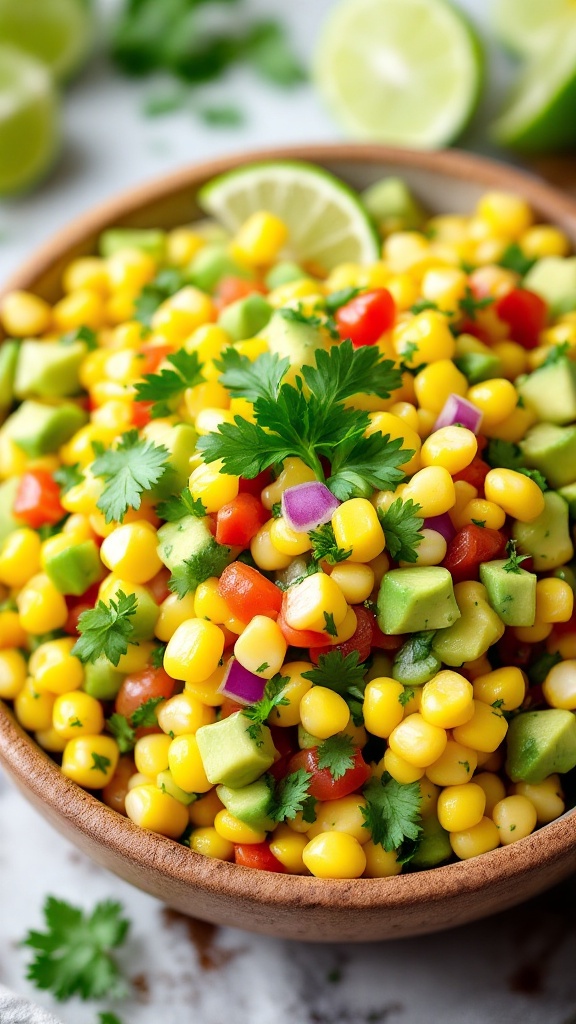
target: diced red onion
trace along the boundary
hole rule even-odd
[[[444,513],[434,517],[425,518],[424,523],[424,528],[433,530],[442,535],[448,544],[457,532],[453,525],[448,513]]]
[[[434,430],[453,425],[458,424],[469,429],[476,435],[479,431],[482,420],[482,412],[472,403],[466,399],[452,392],[447,399],[434,425]]]
[[[231,698],[238,703],[249,704],[259,701],[263,695],[267,680],[246,669],[237,659],[231,658],[228,665],[227,670],[217,692],[222,693]]]
[[[289,527],[297,532],[309,532],[330,521],[334,512],[339,507],[340,502],[332,493],[325,484],[318,481],[310,481],[288,488],[282,493],[282,514]]]

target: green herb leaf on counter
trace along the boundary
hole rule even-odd
[[[100,1012],[98,1015],[98,1024],[122,1024],[122,1021],[118,1018],[116,1014],[109,1012]]]
[[[278,673],[266,682],[263,696],[260,700],[242,710],[241,714],[252,723],[247,729],[249,735],[253,740],[258,738],[261,725],[265,723],[273,709],[278,706],[286,706],[289,702],[282,692],[289,681],[289,677],[283,677]]]
[[[138,430],[133,429],[123,433],[115,449],[106,450],[100,442],[94,442],[93,447],[96,457],[90,468],[94,476],[102,477],[105,481],[105,486],[96,506],[104,513],[106,523],[113,521],[121,522],[129,508],[140,509],[142,492],[150,489],[160,480],[166,469],[169,452],[163,445],[157,445],[139,437]]]
[[[129,644],[138,645],[137,641],[130,639],[134,627],[130,619],[137,611],[137,600],[135,594],[127,595],[119,590],[115,599],[111,599],[108,605],[99,600],[95,607],[82,612],[78,620],[79,637],[70,652],[84,662],[93,662],[103,654],[114,666],[118,665],[121,656],[125,654]]]
[[[176,522],[189,515],[199,518],[205,517],[207,513],[206,507],[200,498],[197,499],[193,498],[189,488],[185,486],[180,495],[173,495],[161,502],[156,506],[156,511],[158,516],[168,522]]]
[[[364,788],[363,793],[368,805],[360,809],[365,819],[363,826],[369,830],[374,843],[379,844],[388,852],[399,849],[406,840],[416,841],[421,831],[421,795],[419,783],[400,784],[385,772],[381,779],[372,778]]]
[[[312,775],[302,768],[284,777],[279,784],[276,789],[271,817],[276,821],[293,820],[299,812],[304,810],[305,804],[309,798],[308,789]]]
[[[168,582],[169,589],[181,598],[190,592],[196,590],[199,585],[209,578],[215,576],[219,577],[228,563],[230,554],[230,548],[219,544],[212,538],[206,545],[203,550],[193,555],[175,568]]]
[[[421,531],[424,525],[422,517],[418,515],[421,509],[420,505],[409,499],[405,502],[399,497],[385,511],[378,509],[378,517],[385,536],[386,548],[393,559],[411,563],[417,560],[417,548],[423,537]]]
[[[257,22],[247,36],[244,49],[245,56],[262,78],[282,87],[288,88],[303,82],[307,79],[306,72],[290,46],[286,31],[280,23],[274,20]]]
[[[343,777],[354,765],[354,758],[356,750],[352,737],[344,733],[340,735],[333,735],[322,742],[318,748],[318,767],[322,769],[327,768],[332,778],[336,781]]]
[[[138,401],[150,401],[154,403],[151,410],[151,414],[153,418],[169,415],[172,410],[171,403],[179,399],[187,388],[194,387],[204,381],[201,364],[196,352],[188,353],[184,348],[167,356],[166,360],[173,368],[163,368],[157,373],[145,375],[142,381],[136,384],[136,397]]]
[[[200,107],[197,111],[199,117],[207,125],[215,127],[241,127],[245,122],[245,116],[242,110],[238,107],[231,104],[213,105]]]

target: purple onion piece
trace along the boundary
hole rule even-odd
[[[447,426],[458,424],[469,429],[475,434],[479,432],[482,420],[482,412],[472,403],[466,399],[453,393],[448,398],[434,425],[434,431]]]
[[[424,528],[436,531],[443,536],[448,544],[457,532],[452,522],[448,513],[444,513],[434,517],[425,518],[424,523]]]
[[[222,681],[217,691],[226,695],[238,703],[245,704],[251,704],[260,700],[263,695],[267,680],[249,671],[235,658],[231,658]]]
[[[332,493],[325,484],[318,481],[310,481],[289,488],[284,491],[282,497],[282,514],[289,527],[295,531],[305,533],[315,529],[331,520],[332,516],[341,503]]]

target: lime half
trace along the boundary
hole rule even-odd
[[[572,149],[576,143],[576,19],[564,18],[547,32],[540,51],[527,63],[506,106],[492,127],[493,137],[500,143],[525,152],[552,152]]]
[[[541,50],[543,39],[552,25],[558,20],[568,15],[576,24],[576,0],[492,0],[491,9],[491,19],[495,34],[508,49],[522,56],[532,55]]]
[[[203,209],[221,222],[229,231],[234,232],[254,211],[265,210],[279,216],[289,228],[289,240],[285,255],[297,260],[316,263],[328,270],[342,262],[366,263],[379,258],[379,241],[371,221],[356,194],[331,174],[315,166],[295,161],[269,161],[246,166],[219,176],[201,189],[198,198]]]
[[[88,0],[0,0],[0,41],[16,46],[45,64],[57,80],[61,81],[71,76],[81,64],[89,48],[93,20]]]
[[[2,45],[0,49],[0,195],[19,191],[36,182],[51,165],[55,156],[59,139],[58,122],[58,103],[53,81],[45,66],[15,48]]]
[[[441,0],[342,0],[328,19],[318,45],[315,62],[315,77],[321,93],[344,129],[353,137],[418,148],[433,148],[447,144],[459,134],[469,119],[477,101],[482,74],[481,52],[476,37],[463,15]]]

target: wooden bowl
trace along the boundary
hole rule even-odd
[[[202,857],[164,837],[142,830],[63,776],[56,765],[16,723],[9,709],[0,702],[0,762],[28,800],[63,834],[97,862],[181,912],[218,924],[226,924],[280,937],[318,941],[366,941],[426,933],[461,924],[517,904],[565,878],[576,866],[576,814],[574,810],[519,842],[465,862],[387,879],[329,880],[269,873]],[[77,219],[40,250],[12,278],[6,288],[32,289],[52,301],[58,297],[61,269],[72,258],[92,251],[99,232],[112,225],[168,227],[191,220],[199,214],[193,197],[198,186],[216,174],[255,159],[300,158],[325,166],[360,188],[388,173],[402,175],[431,210],[454,212],[469,210],[481,192],[492,188],[509,190],[525,197],[543,221],[559,223],[576,244],[576,204],[534,178],[489,161],[458,152],[419,153],[374,146],[327,145],[251,153],[185,169],[119,197]]]

